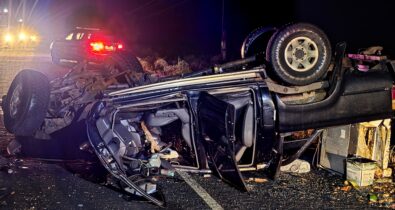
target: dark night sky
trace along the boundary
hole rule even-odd
[[[52,38],[61,34],[76,26],[95,26],[108,29],[120,35],[137,46],[150,47],[155,50],[168,49],[168,53],[178,54],[189,53],[207,53],[214,54],[219,53],[221,32],[221,0],[85,0],[75,1],[53,0],[42,0],[34,15],[36,23],[44,35]],[[350,51],[374,45],[383,45],[386,52],[395,55],[395,43],[393,39],[395,35],[395,19],[391,13],[395,5],[392,1],[378,0],[367,3],[360,1],[277,0],[273,1],[259,1],[225,0],[225,26],[227,33],[228,48],[234,57],[239,56],[239,49],[244,38],[248,33],[259,26],[268,25],[278,26],[285,23],[303,21],[315,24],[323,29],[328,35],[333,45],[337,42],[343,40],[348,42]]]

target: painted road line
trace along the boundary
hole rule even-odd
[[[207,192],[204,188],[199,185],[190,175],[183,171],[177,170],[177,172],[192,189],[202,198],[211,209],[218,210],[223,210],[222,206],[215,201]]]

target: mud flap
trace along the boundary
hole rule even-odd
[[[238,167],[235,157],[235,150],[234,146],[235,138],[235,117],[236,111],[234,106],[211,95],[203,91],[200,95],[198,102],[198,114],[200,134],[206,150],[214,168],[214,169],[222,180],[230,184],[243,191],[247,191],[246,185]]]

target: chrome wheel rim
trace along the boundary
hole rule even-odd
[[[15,118],[18,113],[18,107],[20,106],[21,102],[22,89],[22,85],[20,84],[18,84],[13,91],[11,96],[10,103],[10,108],[9,113],[10,111],[10,116],[13,118]]]
[[[318,60],[319,53],[317,45],[314,41],[307,37],[298,37],[291,40],[286,46],[284,54],[285,60],[288,66],[293,70],[299,72],[304,72],[312,69]]]

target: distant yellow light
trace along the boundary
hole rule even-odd
[[[7,42],[12,42],[13,38],[11,34],[6,34],[4,37],[4,41]]]
[[[37,36],[33,35],[31,37],[30,35],[30,40],[34,42],[37,41]]]
[[[26,34],[22,32],[20,33],[19,33],[18,37],[20,41],[25,41],[27,38]]]

